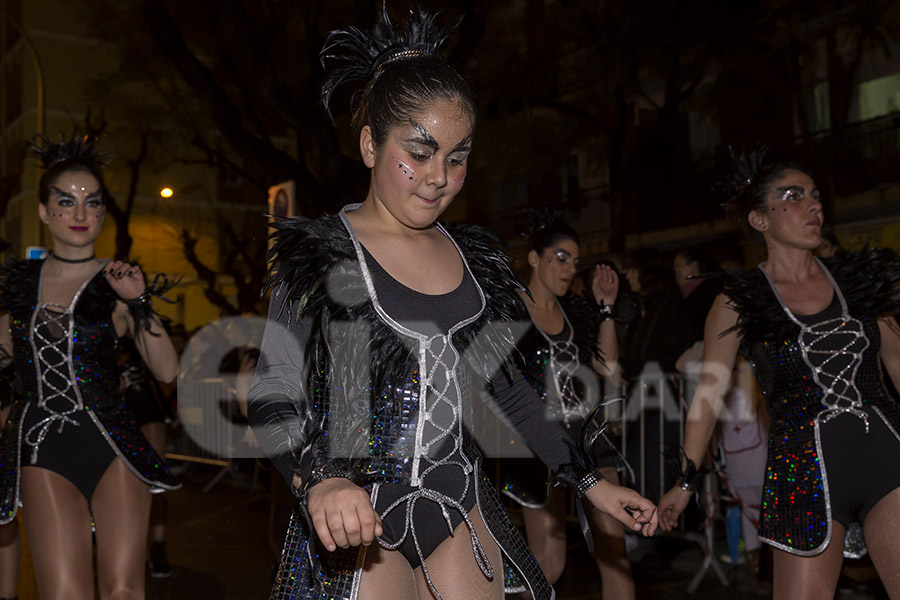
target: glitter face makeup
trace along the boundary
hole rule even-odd
[[[96,178],[89,173],[81,171],[68,171],[57,177],[49,186],[49,194],[46,204],[39,204],[39,211],[41,218],[48,226],[54,241],[54,248],[61,247],[66,245],[81,246],[92,243],[100,231],[105,212],[105,208],[102,188]]]
[[[822,211],[820,192],[810,176],[798,170],[789,169],[773,184],[768,193],[768,210],[764,219],[760,224],[762,232],[766,232],[768,243],[786,244],[789,246],[810,249],[818,246],[821,241]]]
[[[82,185],[65,191],[53,185],[51,189],[51,194],[48,204],[47,213],[50,217],[70,220],[76,218],[80,208],[83,208],[84,219],[94,222],[100,221],[105,213],[105,206],[102,199],[102,194],[98,188],[92,191]]]
[[[570,253],[563,249],[559,248],[554,248],[554,254],[559,262],[563,264],[567,264],[571,263],[573,266],[577,266],[579,261],[577,257],[573,259]]]
[[[466,177],[467,159],[471,149],[472,125],[470,118],[458,101],[438,100],[428,105],[409,122],[394,127],[380,147],[370,143],[366,146],[366,131],[361,139],[361,147],[366,164],[374,170],[370,197],[381,205],[396,219],[408,226],[419,228],[430,226],[447,207],[462,188]]]
[[[404,163],[394,156],[392,156],[392,159],[397,162],[397,166],[401,173],[408,178],[409,181],[416,182],[417,180],[416,174],[414,170],[408,165]]]
[[[556,296],[561,296],[565,295],[571,282],[575,275],[579,257],[579,247],[573,240],[561,239],[553,247],[545,249],[540,256],[535,275],[540,284]]]

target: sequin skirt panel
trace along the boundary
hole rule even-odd
[[[18,508],[19,492],[20,443],[20,423],[25,410],[23,405],[16,403],[10,414],[0,435],[0,524],[7,524],[14,519]]]
[[[314,544],[310,544],[311,529],[305,516],[299,508],[295,508],[288,527],[279,567],[269,600],[355,600],[358,583],[357,571],[361,568],[364,555],[363,548],[352,547],[345,549],[339,548],[334,552],[318,552]]]
[[[780,343],[762,342],[762,356],[773,368],[773,376],[765,392],[768,411],[771,418],[768,455],[760,515],[759,536],[762,541],[793,554],[808,556],[820,553],[831,539],[831,511],[826,479],[818,445],[816,421],[823,409],[821,388],[815,383],[807,365],[803,361],[796,341],[787,340]],[[900,407],[886,394],[878,361],[878,343],[866,350],[855,379],[862,396],[863,404],[877,407],[895,432],[900,431]],[[867,319],[866,332],[870,339],[877,339],[877,324]],[[856,548],[851,554],[860,552]]]
[[[164,460],[155,450],[141,431],[123,400],[120,399],[114,402],[99,402],[88,408],[93,420],[107,440],[111,442],[117,454],[143,482],[153,487],[171,490],[178,489],[181,485]],[[88,400],[85,396],[86,407]]]

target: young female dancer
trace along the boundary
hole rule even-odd
[[[885,390],[881,367],[896,385],[900,380],[900,335],[893,314],[900,305],[900,264],[876,249],[823,263],[812,254],[821,242],[822,212],[818,189],[807,171],[788,165],[750,163],[737,171],[733,197],[750,226],[765,239],[768,259],[755,270],[723,276],[724,292],[715,302],[706,323],[702,372],[686,423],[684,477],[660,502],[662,527],[671,529],[689,500],[699,478],[697,474],[712,433],[738,350],[749,356],[766,399],[771,425],[759,531],[760,539],[774,547],[774,595],[776,599],[832,598],[841,569],[845,533],[853,522],[862,522],[869,553],[891,598],[900,598],[900,462],[883,458],[900,453],[900,408]]]
[[[95,259],[94,246],[104,215],[105,189],[94,149],[80,140],[51,144],[36,148],[45,169],[39,184],[39,215],[54,242],[50,257],[40,261],[18,261],[5,268],[0,285],[0,309],[7,311],[0,321],[0,347],[13,357],[16,393],[15,404],[0,441],[0,524],[13,520],[21,497],[26,531],[42,599],[91,598],[94,594],[94,570],[92,562],[92,520],[97,544],[97,578],[101,598],[143,598],[145,554],[151,489],[178,487],[164,463],[137,428],[120,397],[116,345],[119,337],[130,331],[149,370],[161,381],[173,381],[178,367],[173,346],[152,310],[151,293],[138,266]]]
[[[573,439],[581,440],[584,420],[600,400],[598,375],[609,376],[614,374],[617,358],[617,341],[612,308],[618,292],[618,275],[609,265],[598,265],[593,271],[589,301],[565,297],[579,258],[579,237],[576,230],[559,221],[540,225],[531,236],[529,296],[523,296],[532,325],[517,344],[518,368],[542,398],[556,419],[566,427]],[[554,490],[548,495],[547,469],[535,459],[505,459],[503,463],[504,493],[522,506],[527,540],[548,580],[555,584],[566,564],[566,527],[560,490]],[[603,598],[635,598],[635,589],[624,541],[624,528],[616,519],[586,504],[585,511],[594,540],[594,556],[601,574]],[[606,481],[617,482],[616,455],[610,452],[599,458],[600,471]]]
[[[408,22],[396,31],[384,14],[371,35],[355,29],[331,33],[322,55],[344,61],[344,67],[331,72],[322,93],[327,108],[336,87],[353,80],[363,83],[354,114],[363,161],[371,172],[371,185],[363,203],[345,207],[340,214],[315,220],[299,218],[283,221],[276,236],[270,317],[248,402],[250,419],[259,439],[301,498],[290,527],[272,598],[457,599],[502,599],[505,585],[548,600],[553,593],[519,534],[504,513],[496,491],[484,479],[467,421],[471,413],[472,371],[491,380],[497,403],[544,460],[598,507],[648,535],[656,529],[655,507],[632,490],[613,485],[580,464],[580,458],[561,425],[544,419],[544,405],[513,367],[509,317],[521,308],[517,288],[505,260],[482,231],[437,225],[436,221],[463,186],[475,123],[474,102],[464,80],[435,54],[448,33],[437,29],[433,17],[416,10]]]

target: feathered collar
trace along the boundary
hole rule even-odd
[[[823,261],[846,299],[849,312],[858,319],[875,318],[897,312],[900,308],[900,262],[893,250],[874,248]],[[796,335],[796,326],[784,312],[764,273],[758,268],[746,271],[719,272],[713,276],[721,279],[730,303],[739,314],[738,321],[733,329],[741,335],[744,344],[751,346],[758,342],[779,340]]]
[[[0,269],[0,311],[19,309],[31,310],[39,300],[38,295],[41,270],[45,260],[16,260],[8,263]],[[100,270],[84,288],[76,305],[76,314],[90,322],[99,322],[108,318],[111,314],[118,296],[103,276]]]
[[[373,374],[377,390],[391,377],[405,377],[418,363],[418,349],[379,318],[367,289],[351,233],[338,214],[317,219],[298,217],[277,220],[270,257],[272,267],[266,287],[276,290],[283,301],[277,309],[290,311],[289,320],[306,319],[311,327],[310,339],[305,350],[308,377],[328,343],[334,343],[336,329],[328,326],[335,321],[356,322],[365,321],[372,325],[366,350],[372,364],[381,366]],[[511,363],[514,340],[508,324],[524,309],[517,291],[522,288],[510,270],[508,257],[497,249],[498,239],[478,226],[442,224],[442,228],[457,245],[484,297],[485,307],[477,320],[453,334],[454,344],[460,352],[467,352],[472,365],[486,377],[492,377],[499,368],[510,378],[515,368]]]

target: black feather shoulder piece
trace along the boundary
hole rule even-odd
[[[516,279],[510,267],[510,258],[500,249],[501,241],[492,233],[479,225],[445,224],[444,228],[461,250],[474,277],[485,297],[485,309],[477,321],[470,326],[460,330],[454,339],[456,346],[471,357],[470,363],[485,378],[491,378],[498,370],[511,380],[517,370],[515,364],[515,337],[512,327],[513,321],[525,319],[530,323],[520,292],[528,293],[526,288]]]
[[[880,248],[872,248],[823,261],[846,299],[849,311],[855,318],[874,318],[900,312],[900,261],[892,250]],[[791,321],[784,312],[764,274],[758,268],[745,271],[718,272],[708,276],[722,280],[723,292],[728,296],[730,305],[739,313],[738,321],[735,327],[725,332],[736,331],[742,336],[744,344],[751,346],[758,341],[782,339],[796,331],[796,324]]]
[[[310,300],[315,294],[323,291],[327,276],[335,264],[342,261],[356,261],[356,256],[352,241],[339,216],[332,215],[315,219],[300,216],[276,220],[272,237],[272,245],[269,251],[270,271],[266,286],[267,290],[281,289],[282,295],[286,300],[280,310],[292,310],[291,320],[299,318],[306,309]]]
[[[378,316],[367,290],[350,235],[337,215],[314,220],[301,217],[280,220],[277,224],[271,254],[272,268],[267,287],[277,290],[284,300],[277,310],[290,310],[289,320],[305,319],[310,325],[310,339],[305,350],[307,365],[313,366],[325,353],[334,354],[337,340],[342,352],[358,352],[360,360],[351,358],[345,363],[376,364],[381,368],[373,370],[375,389],[379,389],[391,378],[403,378],[418,366],[417,351]],[[521,288],[510,270],[508,257],[497,248],[497,239],[482,228],[469,225],[446,225],[445,229],[458,246],[485,297],[485,309],[473,323],[459,330],[454,337],[456,347],[483,376],[491,377],[499,368],[511,378],[515,368],[512,362],[515,340],[509,324],[522,314],[523,307],[517,291]],[[346,340],[345,344],[336,338],[346,327],[330,327],[335,323],[368,323],[368,342],[362,345]],[[339,376],[346,381],[358,379],[354,374],[347,373]],[[307,379],[314,376],[310,369]]]
[[[851,313],[857,318],[878,317],[894,314],[900,311],[900,261],[893,250],[882,248],[868,248],[858,252],[850,253],[843,257],[830,259],[823,261],[840,287]]]
[[[747,270],[720,271],[707,275],[708,278],[720,280],[729,304],[739,315],[735,326],[721,333],[722,336],[735,330],[742,339],[742,343],[747,346],[752,346],[758,342],[782,339],[796,329],[796,325],[784,313],[763,272],[759,268]]]
[[[43,260],[12,260],[0,267],[0,311],[8,311],[18,308],[33,307],[37,299],[38,279]]]

